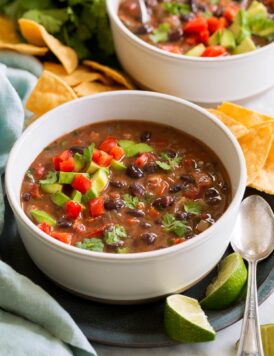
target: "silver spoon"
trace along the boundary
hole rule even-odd
[[[236,224],[231,243],[233,248],[236,252],[240,253],[243,258],[248,261],[249,270],[248,279],[248,284],[245,311],[242,326],[240,341],[237,353],[237,356],[264,356],[262,347],[261,336],[259,327],[258,312],[257,290],[256,275],[257,263],[270,255],[274,248],[274,216],[271,208],[265,200],[259,196],[254,195],[247,198],[242,202],[238,218]]]
[[[150,18],[145,2],[145,0],[137,0],[139,1],[139,5],[141,13],[141,20],[142,24],[146,24],[150,19]]]

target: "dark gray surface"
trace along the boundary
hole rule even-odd
[[[148,304],[131,306],[113,306],[89,301],[76,296],[68,292],[57,286],[44,275],[34,264],[29,257],[17,233],[16,227],[12,213],[7,205],[5,220],[5,228],[0,240],[0,254],[3,260],[19,272],[25,275],[43,288],[68,311],[85,334],[90,340],[105,344],[132,347],[150,347],[171,345],[176,344],[171,340],[165,336],[163,328],[163,314],[164,300]],[[274,291],[274,253],[269,258],[259,264],[258,269],[259,303],[261,303]],[[230,308],[221,311],[207,312],[210,322],[216,331],[220,330],[232,324],[242,317],[244,305],[243,299]],[[204,296],[205,289],[217,271],[212,271],[205,279],[183,294],[200,299]],[[274,210],[274,197],[261,194],[269,202]],[[259,193],[248,188],[247,195]],[[229,249],[227,253],[232,252]]]

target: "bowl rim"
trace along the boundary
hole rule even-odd
[[[13,146],[10,152],[6,168],[5,183],[7,197],[16,217],[31,231],[38,236],[41,241],[48,244],[52,247],[61,249],[62,251],[75,256],[108,261],[120,261],[147,260],[166,255],[177,253],[181,250],[187,250],[193,248],[193,245],[199,245],[207,241],[214,232],[233,212],[242,199],[245,190],[246,182],[246,167],[243,153],[238,142],[228,128],[212,114],[205,109],[189,101],[165,94],[146,91],[125,90],[102,93],[77,99],[63,104],[51,110],[44,114],[27,128]],[[25,213],[21,206],[21,201],[16,198],[14,190],[8,178],[12,173],[12,168],[16,163],[20,148],[31,135],[33,130],[43,127],[44,122],[49,122],[52,113],[65,110],[69,111],[70,107],[80,102],[97,100],[97,98],[101,98],[113,96],[125,96],[123,95],[153,97],[160,100],[173,101],[199,112],[223,131],[233,145],[238,159],[240,168],[239,177],[239,181],[232,199],[228,207],[216,223],[207,230],[195,236],[195,238],[188,240],[182,244],[172,246],[157,250],[136,253],[122,254],[89,251],[65,244],[41,231],[29,218]]]
[[[183,54],[175,54],[161,49],[148,43],[132,33],[122,22],[119,18],[114,8],[114,4],[113,0],[106,0],[107,10],[109,16],[115,23],[121,32],[130,40],[136,44],[140,47],[148,52],[152,52],[153,54],[163,58],[165,57],[171,60],[184,61],[190,62],[207,63],[238,61],[245,58],[253,57],[271,49],[274,48],[274,41],[268,44],[253,51],[241,54],[219,57],[210,57],[206,58],[202,57],[195,57],[187,56]],[[118,0],[120,2],[122,1]]]

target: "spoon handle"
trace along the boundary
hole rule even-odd
[[[245,311],[244,315],[241,332],[240,342],[237,354],[237,356],[264,356],[262,347],[261,336],[259,326],[258,312],[257,289],[256,274],[257,266],[257,262],[250,261],[249,265],[248,284]]]

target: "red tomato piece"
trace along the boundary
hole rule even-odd
[[[53,163],[55,170],[59,171],[60,169],[60,163],[65,161],[69,159],[70,157],[71,159],[71,152],[68,150],[66,150],[62,152],[59,156],[53,157]]]
[[[36,198],[37,199],[41,198],[40,188],[38,184],[33,184],[30,190],[30,195],[31,193],[32,198]]]
[[[172,43],[168,44],[163,44],[158,46],[163,50],[173,53],[178,54],[182,54],[182,49],[180,45],[176,44],[171,44]]]
[[[204,17],[198,16],[195,18],[190,20],[185,24],[184,29],[184,33],[187,34],[199,34],[203,31],[207,30],[208,28],[207,20]]]
[[[40,179],[43,177],[45,171],[45,167],[40,163],[38,163],[38,164],[34,166],[34,171],[33,176],[34,174],[35,179],[39,180]]]
[[[60,163],[59,168],[60,166],[60,171],[66,172],[70,172],[74,171],[75,165],[74,159],[73,157],[69,157],[68,159],[61,162]]]
[[[107,224],[103,225],[95,230],[94,232],[88,234],[88,237],[95,237],[99,236],[104,232],[105,228],[111,225],[112,224]]]
[[[148,161],[149,155],[147,153],[143,153],[138,157],[137,158],[134,163],[135,163],[136,166],[140,168],[143,168],[144,166]]]
[[[99,159],[101,155],[100,150],[99,150],[95,148],[94,149],[92,157],[92,160],[96,163],[98,163]]]
[[[73,188],[79,191],[83,194],[84,194],[88,191],[91,186],[91,180],[81,174],[77,174],[73,181],[71,185],[72,185]]]
[[[64,232],[60,232],[54,231],[51,234],[51,236],[58,240],[67,244],[71,245],[72,241],[73,234]]]
[[[98,162],[97,162],[99,166],[104,167],[108,167],[111,163],[113,159],[113,156],[111,155],[106,154],[101,151],[101,154],[98,160]]]
[[[202,54],[202,57],[213,57],[222,56],[227,53],[225,48],[222,46],[210,46],[206,48]]]
[[[190,199],[197,199],[199,197],[200,193],[200,189],[194,185],[189,185],[186,189],[184,193],[184,196]]]
[[[240,9],[240,5],[235,3],[230,5],[225,8],[223,16],[230,22],[232,22],[234,18],[237,14]]]
[[[65,207],[66,217],[70,219],[77,219],[80,214],[81,210],[81,205],[73,201],[68,201],[65,205]]]
[[[102,215],[105,213],[103,197],[99,197],[97,198],[91,199],[89,202],[89,210],[92,217],[97,217]]]
[[[196,45],[200,42],[199,35],[195,34],[196,35],[191,35],[187,36],[185,40],[188,45],[192,46]]]
[[[108,153],[110,153],[111,150],[116,146],[117,146],[117,144],[118,140],[114,137],[112,136],[108,136],[101,144],[99,147],[101,151],[102,150]]]
[[[222,18],[211,17],[207,19],[209,32],[212,34],[216,32],[217,30],[225,28],[227,25],[226,19],[222,17]]]
[[[209,36],[209,31],[207,30],[205,30],[201,32],[200,35],[200,41],[205,44],[209,43],[208,42]]]
[[[113,156],[115,160],[119,160],[123,157],[125,153],[123,149],[119,146],[114,146],[116,147],[113,147],[109,153],[109,154]]]
[[[38,228],[47,234],[49,234],[50,236],[51,231],[51,227],[48,223],[44,222],[45,223],[41,223],[37,225]]]

